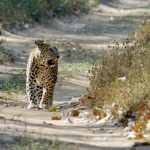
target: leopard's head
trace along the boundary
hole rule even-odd
[[[37,40],[36,42],[35,40],[35,43],[40,51],[41,51],[41,55],[40,53],[43,62],[42,63],[49,66],[56,66],[54,65],[58,63],[58,60],[60,56],[58,49],[55,45],[54,43],[46,41],[41,40]]]

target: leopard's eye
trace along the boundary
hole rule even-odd
[[[51,49],[51,51],[53,51],[57,50],[57,47],[55,46],[54,45]]]
[[[53,46],[53,49],[57,49],[57,47],[55,46]]]
[[[47,63],[49,65],[54,65],[55,63],[55,61],[53,60],[48,60]]]

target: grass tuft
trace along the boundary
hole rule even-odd
[[[1,82],[0,88],[2,91],[13,92],[25,92],[25,87],[26,83],[25,85],[26,81],[25,74],[21,73],[22,74],[13,75],[9,78],[5,79]]]
[[[62,62],[61,64],[60,62],[59,69],[59,75],[63,75],[72,76],[79,74],[88,72],[88,71],[92,66],[92,64],[87,62],[85,62],[79,63],[81,62],[72,63]]]

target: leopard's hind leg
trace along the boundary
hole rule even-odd
[[[56,85],[52,84],[49,84],[47,87],[47,85],[43,87],[43,92],[42,99],[39,106],[40,108],[49,109],[50,105],[51,107],[53,103],[53,98],[54,86]]]

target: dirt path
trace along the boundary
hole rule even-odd
[[[30,28],[26,27],[22,32],[12,28],[13,34],[6,31],[3,31],[1,38],[7,41],[6,47],[18,54],[20,60],[14,64],[10,64],[0,65],[0,76],[1,78],[9,76],[20,70],[25,70],[27,60],[29,53],[34,46],[34,39],[51,39],[64,44],[73,42],[83,48],[83,53],[89,55],[96,54],[100,54],[101,50],[106,48],[113,40],[120,40],[134,34],[135,29],[136,29],[145,17],[150,17],[150,1],[132,0],[129,1],[125,0],[117,0],[113,1],[103,0],[99,7],[93,9],[90,13],[77,17],[67,17],[60,19],[48,20],[42,24]],[[23,132],[24,121],[26,121],[28,125],[28,129],[30,133],[34,132],[37,135],[41,134],[41,130],[43,135],[44,136],[49,139],[56,138],[60,140],[79,144],[83,149],[87,149],[83,145],[96,146],[88,149],[94,149],[101,147],[101,149],[131,149],[135,142],[136,141],[129,141],[124,137],[122,135],[122,129],[107,128],[101,129],[101,127],[94,127],[94,124],[87,127],[88,123],[83,123],[82,116],[77,120],[73,118],[73,124],[65,124],[66,118],[64,118],[60,121],[51,121],[51,116],[54,115],[44,111],[39,111],[35,110],[31,111],[27,111],[24,107],[27,103],[25,94],[21,95],[17,95],[14,93],[8,94],[1,92],[0,100],[3,101],[0,107],[1,121],[0,126],[0,132],[21,133]],[[84,89],[88,84],[87,73],[81,73],[77,75],[69,77],[65,76],[61,82],[56,87],[54,99],[55,104],[70,100],[73,97],[78,96],[83,93]],[[8,105],[4,105],[5,101],[4,96],[8,101],[7,103],[11,102],[12,106]],[[76,49],[74,55],[80,56],[81,52]],[[66,51],[60,47],[60,48],[62,54]],[[90,53],[87,52],[90,48]],[[21,108],[17,106],[23,106]],[[17,107],[15,107],[14,102]]]

